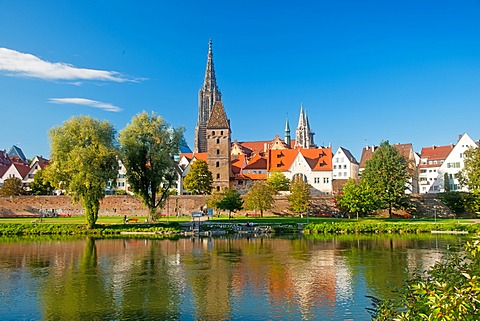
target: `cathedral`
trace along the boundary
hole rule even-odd
[[[331,147],[317,147],[314,142],[314,133],[310,127],[307,112],[301,104],[298,125],[295,131],[295,136],[292,140],[288,118],[286,122],[284,140],[277,135],[273,140],[265,141],[241,142],[236,141],[232,143],[230,121],[227,116],[216,80],[213,57],[212,44],[211,39],[209,43],[206,68],[203,85],[198,93],[198,117],[195,129],[194,146],[194,152],[180,155],[179,166],[182,171],[182,178],[188,173],[190,164],[199,159],[206,161],[213,176],[213,189],[219,191],[228,188],[235,188],[240,191],[246,191],[253,182],[267,179],[269,171],[282,171],[288,179],[299,177],[305,179],[312,186],[313,192],[326,193],[331,193],[332,169],[332,154]],[[180,194],[185,192],[180,188]]]

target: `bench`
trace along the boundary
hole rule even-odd
[[[261,214],[250,213],[246,213],[245,216],[246,217],[261,217]]]
[[[130,218],[129,217],[128,222],[138,222],[138,218]]]

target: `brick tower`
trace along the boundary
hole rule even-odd
[[[217,101],[212,110],[206,127],[207,149],[207,154],[209,169],[213,175],[213,189],[219,191],[231,187],[231,179],[232,175],[231,170],[231,161],[230,156],[231,138],[230,123],[227,118],[223,104],[221,101]]]

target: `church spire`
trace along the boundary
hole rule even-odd
[[[315,146],[313,140],[314,132],[311,131],[307,114],[303,107],[303,104],[301,104],[298,126],[296,130],[296,136],[295,147],[310,148]]]
[[[195,129],[194,152],[207,152],[206,127],[208,121],[215,102],[221,101],[221,95],[217,85],[215,72],[213,59],[212,40],[210,40],[209,45],[206,68],[203,85],[198,94],[198,121]]]
[[[291,143],[290,128],[288,118],[287,116],[286,123],[285,132],[284,141],[288,148],[291,148]]]

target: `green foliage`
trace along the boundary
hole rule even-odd
[[[190,165],[190,170],[187,174],[184,179],[184,188],[193,194],[211,194],[212,189],[213,179],[212,172],[209,170],[207,162],[203,160],[197,160]]]
[[[104,196],[104,190],[108,181],[116,178],[118,165],[116,158],[117,151],[114,145],[115,139],[115,131],[112,125],[106,121],[102,122],[87,116],[77,116],[67,121],[61,126],[50,129],[51,149],[52,153],[50,165],[44,171],[45,176],[52,185],[65,190],[71,195],[74,202],[80,201],[84,209],[89,227],[93,228],[97,220],[100,201]]]
[[[291,194],[287,198],[290,204],[290,209],[295,213],[300,214],[308,212],[310,204],[310,185],[302,179],[296,179],[291,183],[290,190]]]
[[[459,181],[462,186],[467,186],[470,191],[480,192],[480,148],[469,148],[465,153],[465,157],[464,162],[465,166],[459,174]]]
[[[226,188],[226,189],[221,192],[220,195],[221,195],[216,207],[221,210],[225,210],[229,212],[229,219],[231,216],[231,212],[234,212],[242,209],[243,201],[243,200],[239,192],[235,189]]]
[[[134,193],[140,197],[149,210],[150,218],[153,219],[158,207],[162,206],[177,178],[176,164],[173,158],[180,151],[180,144],[183,138],[183,128],[174,129],[161,117],[153,113],[150,116],[146,111],[135,116],[130,124],[120,131],[119,138],[122,159],[127,171],[127,178]]]
[[[451,191],[451,187],[450,182],[449,175],[448,173],[444,173],[444,190],[445,192],[449,192]]]
[[[19,178],[13,177],[5,180],[3,184],[0,188],[0,196],[16,196],[25,195],[25,191],[23,187],[22,182]]]
[[[457,215],[461,215],[467,213],[474,213],[480,211],[480,196],[476,193],[452,191],[449,192],[439,193],[438,196],[441,201],[453,212]]]
[[[326,223],[311,223],[305,226],[304,229],[305,234],[333,233],[334,234],[358,234],[363,233],[367,234],[372,233],[378,234],[387,233],[397,233],[401,234],[406,233],[431,233],[431,231],[465,231],[471,233],[480,233],[480,224],[463,224],[451,223],[447,224],[419,223],[401,222],[397,223],[385,222],[380,223],[366,222],[359,221],[359,222],[334,221]]]
[[[374,188],[369,185],[368,181],[363,180],[358,183],[352,178],[348,180],[343,189],[343,193],[336,197],[336,204],[342,211],[346,211],[352,213],[358,213],[368,214],[375,210],[378,206],[378,198]]]
[[[406,281],[406,286],[400,293],[398,300],[385,300],[373,299],[374,307],[372,311],[373,320],[477,320],[480,313],[480,242],[467,243],[463,252],[459,253],[450,253],[442,261],[438,262],[430,269],[424,272],[418,272]]]
[[[373,188],[379,199],[379,208],[388,209],[390,217],[392,217],[392,208],[402,208],[405,203],[405,190],[408,177],[407,165],[405,160],[396,148],[388,143],[388,141],[383,141],[377,150],[373,154],[371,159],[366,161],[365,169],[362,174],[362,180],[369,186]]]
[[[290,181],[282,172],[278,171],[271,171],[267,179],[267,184],[272,188],[276,195],[279,191],[288,191],[290,188]]]
[[[30,189],[30,193],[33,195],[51,195],[51,194],[54,189],[54,188],[51,184],[46,178],[43,170],[40,170],[35,173],[34,177],[34,181],[29,185]]]
[[[275,200],[274,197],[275,191],[270,185],[265,182],[261,181],[256,181],[250,188],[248,193],[246,194],[244,207],[248,210],[260,210],[261,213],[261,217],[263,217],[263,211],[270,210]]]

